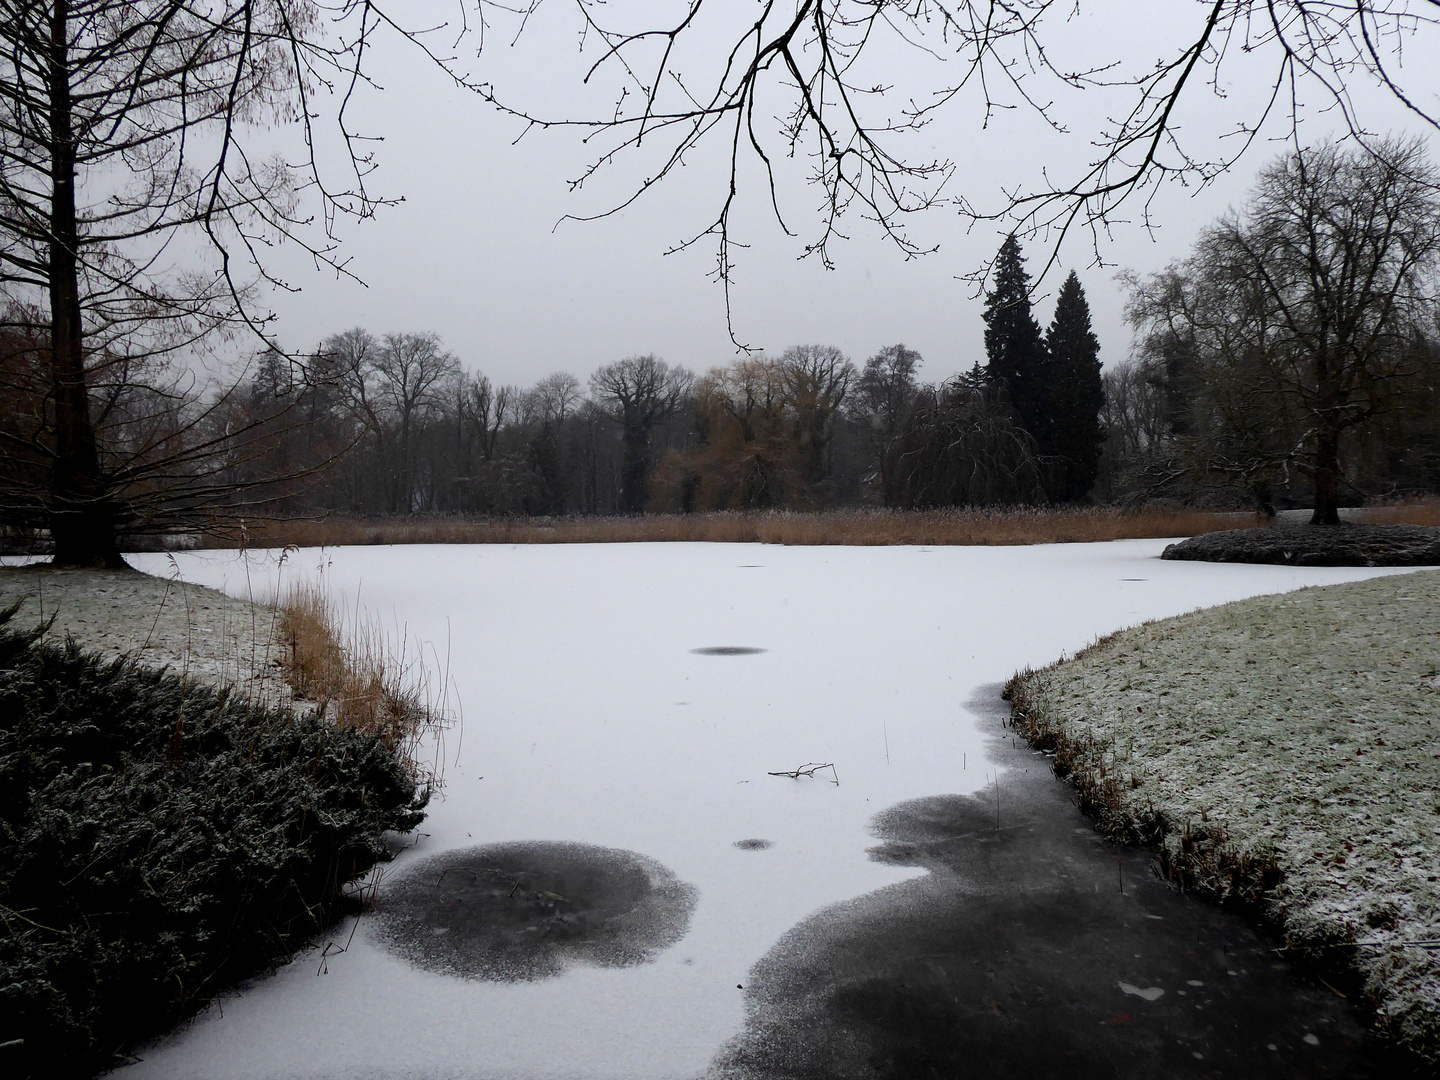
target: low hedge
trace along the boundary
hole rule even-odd
[[[126,1049],[194,1012],[228,984],[282,961],[343,911],[342,885],[387,857],[381,834],[412,829],[421,821],[429,792],[373,737],[203,685],[126,660],[110,661],[9,628],[14,608],[0,614],[0,1071],[11,1077],[85,1076],[114,1063]]]

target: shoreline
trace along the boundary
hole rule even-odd
[[[1007,687],[1014,726],[1077,788],[1081,805],[1111,837],[1156,850],[1162,874],[1191,892],[1257,911],[1282,931],[1290,951],[1322,968],[1349,970],[1374,1010],[1379,1035],[1430,1064],[1440,1059],[1440,956],[1428,945],[1440,936],[1440,799],[1440,761],[1432,748],[1440,714],[1440,572],[1420,572],[1245,600],[1123,630],[1048,668],[1018,673]]]

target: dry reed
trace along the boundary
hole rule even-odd
[[[291,585],[278,602],[281,673],[297,698],[312,703],[337,726],[350,727],[378,737],[384,746],[422,780],[435,781],[433,771],[421,765],[418,755],[425,730],[438,724],[445,711],[428,694],[428,674],[416,655],[408,654],[404,640],[394,645],[381,626],[357,613],[351,620],[335,607],[320,583],[302,581]]]
[[[822,511],[780,511],[597,517],[461,519],[426,518],[290,520],[255,523],[248,530],[245,543],[251,547],[305,547],[400,544],[510,544],[668,542],[752,542],[791,545],[883,546],[888,545],[1019,545],[1188,536],[1264,524],[1258,514],[1150,507],[1134,510],[1107,508],[1021,508],[914,511],[858,509]]]
[[[1356,515],[1355,520],[1371,524],[1401,524],[1431,526],[1440,526],[1440,502],[1416,500],[1386,505],[1379,505],[1365,508]]]

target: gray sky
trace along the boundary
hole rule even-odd
[[[383,136],[375,181],[382,192],[406,200],[366,222],[341,225],[345,253],[364,285],[314,272],[292,250],[279,252],[276,264],[303,292],[273,297],[279,339],[287,348],[309,349],[325,336],[358,324],[374,332],[435,331],[464,363],[501,382],[530,383],[556,369],[585,377],[599,365],[630,354],[652,352],[698,371],[733,359],[721,288],[706,277],[714,262],[713,244],[666,257],[665,250],[707,225],[716,211],[724,174],[720,157],[696,155],[684,170],[622,214],[592,222],[560,221],[567,214],[594,213],[631,189],[646,161],[636,158],[577,194],[566,185],[591,156],[574,131],[533,132],[516,145],[521,125],[446,82],[416,52],[392,44],[376,54],[374,68],[385,88],[361,99],[362,129]],[[908,262],[858,213],[843,224],[851,239],[832,248],[836,270],[797,257],[817,223],[818,192],[793,175],[782,177],[782,207],[801,238],[782,234],[751,174],[735,230],[750,247],[738,253],[732,299],[735,330],[742,341],[776,352],[793,343],[836,344],[859,364],[881,346],[902,341],[925,355],[924,377],[940,379],[983,359],[982,302],[961,278],[993,255],[1005,231],[998,225],[967,227],[954,211],[934,210],[912,226],[913,236],[940,251]],[[1255,171],[1285,148],[1278,143],[1256,145],[1237,170],[1204,190],[1169,187],[1150,206],[1156,230],[1119,222],[1099,248],[1108,266],[1096,268],[1087,236],[1068,244],[1036,303],[1043,325],[1065,268],[1077,268],[1087,290],[1105,361],[1122,358],[1129,346],[1116,267],[1149,272],[1184,254],[1202,225],[1242,199]],[[1045,168],[1058,175],[1083,163],[1101,116],[1117,102],[1100,91],[1059,102],[1069,134],[1054,133],[1022,111],[1000,113],[989,121],[962,104],[910,142],[912,157],[945,156],[959,165],[952,191],[993,206],[1003,185],[1035,180]],[[592,115],[604,108],[607,93],[579,87],[575,40],[558,5],[549,21],[535,21],[514,47],[492,35],[482,56],[464,61],[508,96],[552,115]],[[1164,42],[1190,26],[1165,21],[1197,10],[1185,0],[1115,0],[1100,18],[1058,24],[1053,47],[1085,63],[1098,57],[1162,55]],[[1201,140],[1223,132],[1265,85],[1253,67],[1236,67],[1223,99],[1200,86],[1181,130]],[[915,63],[911,50],[875,54],[901,74],[887,102],[923,92],[947,71]],[[1366,121],[1374,130],[1421,130],[1385,97],[1362,94]],[[1406,73],[1422,103],[1440,111],[1440,76],[1413,51]],[[1302,137],[1316,141],[1338,128],[1334,114],[1308,115]],[[1025,245],[1034,271],[1049,251],[1039,239]]]

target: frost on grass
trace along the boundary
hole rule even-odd
[[[73,636],[83,647],[109,659],[127,657],[152,666],[166,666],[184,677],[218,687],[232,687],[268,704],[287,705],[294,696],[280,677],[276,611],[181,580],[177,571],[165,577],[127,570],[59,569],[46,566],[0,567],[0,608],[19,602],[14,625],[29,627],[53,618],[47,637],[58,645]]]
[[[385,831],[409,831],[422,819],[428,795],[377,736],[328,724],[319,716],[278,708],[170,672],[43,641],[41,630],[11,631],[14,607],[0,610],[0,909],[0,1072],[12,1077],[81,1078],[113,1063],[117,1050],[154,1035],[211,1000],[218,990],[287,956],[344,911],[343,884],[390,856]]]
[[[1325,965],[1350,964],[1363,983],[1383,1034],[1432,1061],[1440,1060],[1440,685],[1440,573],[1426,572],[1255,598],[1125,630],[1048,669],[1020,673],[1008,688],[1017,723],[1077,784],[1083,803],[1118,838],[1155,845],[1169,877],[1223,900],[1259,903],[1278,923],[1290,944]]]

